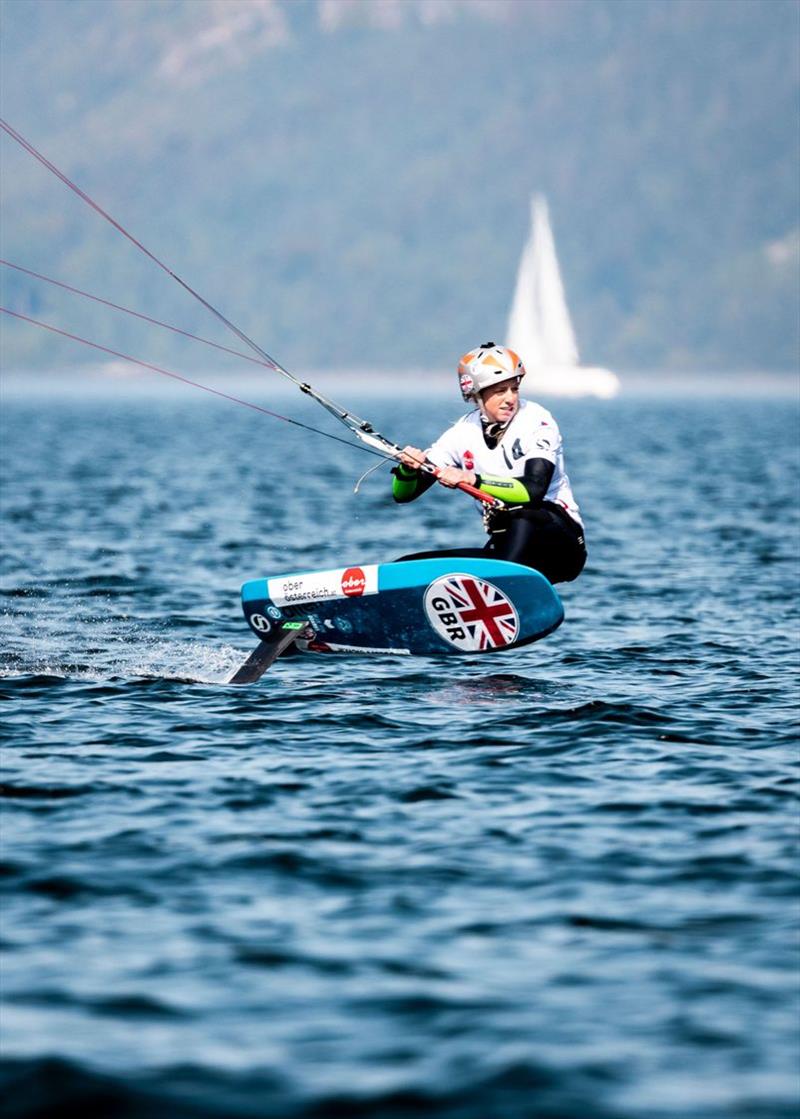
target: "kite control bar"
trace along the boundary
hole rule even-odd
[[[403,452],[400,447],[392,443],[379,433],[374,431],[369,424],[364,423],[359,427],[350,427],[361,441],[394,459],[399,460]],[[485,493],[477,487],[466,482],[458,482],[454,488],[459,489],[490,507],[504,507],[504,501],[490,494]],[[428,459],[424,459],[419,464],[419,469],[439,479],[443,471]]]

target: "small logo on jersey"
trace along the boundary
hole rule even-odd
[[[260,634],[268,634],[272,628],[272,624],[268,618],[259,613],[255,613],[250,616],[251,626]]]
[[[366,578],[362,568],[349,568],[344,571],[342,578],[342,590],[345,595],[349,597],[363,595],[366,587]]]
[[[464,469],[470,471],[474,471],[475,465],[474,456],[471,450],[468,449],[464,451],[462,458]]]
[[[520,439],[518,437],[514,443],[512,447],[512,459],[517,460],[523,457],[524,453],[522,448]]]
[[[519,632],[519,619],[513,604],[497,587],[486,581],[467,574],[454,574],[435,580],[427,589],[424,600],[424,606],[429,622],[438,634],[461,651],[484,651],[509,645],[515,641]]]

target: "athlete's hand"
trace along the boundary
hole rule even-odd
[[[426,460],[424,452],[421,450],[412,446],[407,446],[403,448],[398,460],[407,467],[418,470],[422,467]]]
[[[465,483],[474,486],[476,482],[476,474],[472,471],[468,471],[455,467],[443,467],[437,477],[437,480],[443,485],[448,488],[456,488],[460,483]]]

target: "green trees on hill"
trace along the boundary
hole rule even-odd
[[[502,335],[534,189],[548,195],[567,292],[584,358],[615,368],[790,368],[798,361],[797,8],[790,0],[757,4],[739,0],[573,0],[444,6],[450,17],[425,23],[430,6],[407,4],[396,23],[377,27],[374,4],[351,7],[346,20],[325,24],[318,3],[277,3],[281,25],[252,22],[261,6],[47,0],[36,5],[6,0],[2,75],[3,115],[193,285],[292,368],[332,366],[439,367],[481,336]],[[3,257],[194,330],[215,330],[183,294],[32,159],[2,138]],[[184,344],[3,270],[4,302],[152,360],[189,357]],[[87,357],[31,327],[3,325],[6,364],[57,364]]]

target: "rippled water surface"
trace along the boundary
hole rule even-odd
[[[563,589],[567,622],[546,640],[513,653],[441,659],[296,657],[279,663],[255,686],[234,688],[223,683],[253,647],[237,601],[241,581],[268,574],[390,559],[410,549],[480,542],[480,523],[467,499],[438,489],[411,507],[392,507],[385,469],[351,492],[368,456],[217,400],[145,389],[74,398],[69,392],[7,393],[3,406],[3,644],[0,689],[4,703],[2,891],[4,1084],[9,1116],[258,1117],[462,1117],[466,1119],[788,1119],[798,1108],[797,758],[798,414],[793,399],[552,402],[564,431],[571,479],[586,516],[591,560],[581,579]],[[427,440],[460,411],[451,400],[412,405],[358,396],[344,400],[400,442]],[[326,419],[283,395],[276,409],[324,426]]]

